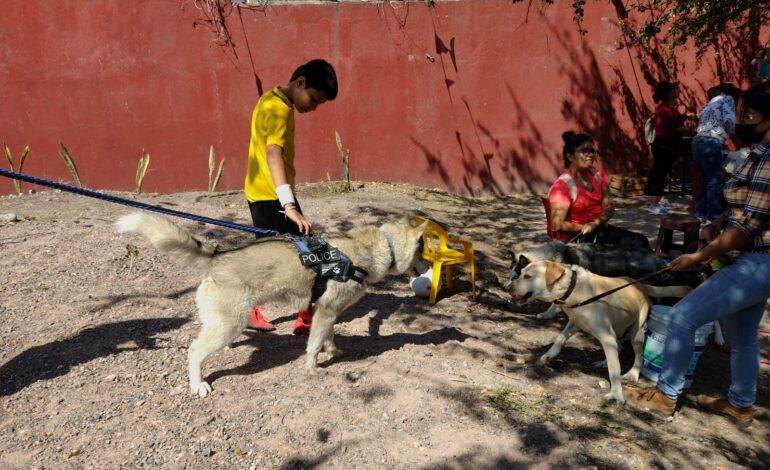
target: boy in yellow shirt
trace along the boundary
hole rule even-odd
[[[301,113],[311,112],[324,102],[333,100],[337,97],[338,87],[335,70],[327,61],[316,59],[302,65],[295,70],[287,86],[278,86],[261,96],[252,114],[248,162],[244,188],[254,226],[294,235],[311,234],[312,224],[303,214],[295,198],[293,189],[295,182],[294,109]],[[271,331],[276,328],[264,319],[259,306],[255,306],[246,329],[261,331]],[[310,329],[313,311],[310,304],[307,309],[299,312],[293,333],[307,335]]]

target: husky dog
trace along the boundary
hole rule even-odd
[[[117,232],[141,234],[160,250],[168,253],[202,273],[203,278],[195,297],[202,328],[188,351],[190,388],[192,393],[204,397],[212,391],[211,386],[201,378],[202,363],[210,355],[228,345],[242,332],[253,306],[268,303],[281,303],[296,309],[305,308],[311,301],[317,272],[301,263],[298,249],[289,239],[279,237],[263,239],[253,244],[229,251],[219,252],[196,239],[185,230],[161,217],[145,213],[134,213],[121,217],[116,224]],[[342,352],[335,347],[333,326],[340,313],[363,296],[368,283],[376,283],[388,274],[402,274],[410,270],[421,255],[421,238],[427,222],[415,228],[407,216],[398,221],[386,223],[379,227],[362,227],[324,237],[327,242],[348,257],[354,266],[367,274],[361,283],[351,279],[346,282],[328,281],[325,290],[315,302],[314,316],[306,350],[306,366],[312,372],[317,372],[317,357],[322,347],[334,357]]]
[[[558,355],[567,339],[580,330],[590,334],[600,342],[606,356],[610,382],[610,391],[604,398],[622,403],[624,399],[620,378],[637,382],[642,362],[642,348],[644,340],[644,325],[650,308],[648,295],[664,297],[682,297],[692,290],[689,286],[676,286],[658,287],[642,284],[631,285],[592,303],[579,307],[572,306],[594,296],[625,284],[631,279],[598,276],[578,266],[570,266],[549,261],[537,261],[526,266],[519,277],[508,284],[513,298],[521,303],[533,299],[559,303],[570,320],[548,352],[539,359],[539,363],[545,363]],[[634,366],[621,378],[617,339],[628,330],[635,355]]]

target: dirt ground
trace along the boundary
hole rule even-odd
[[[471,301],[467,270],[461,267],[453,289],[442,291],[435,306],[412,294],[406,276],[385,279],[343,315],[336,327],[338,345],[347,353],[334,361],[321,354],[322,375],[308,376],[302,362],[306,338],[292,335],[293,314],[274,306],[267,313],[279,328],[273,333],[243,334],[230,348],[213,356],[203,369],[215,392],[203,400],[189,394],[186,375],[186,349],[197,332],[194,298],[199,276],[135,236],[114,235],[112,223],[130,208],[56,191],[0,197],[0,214],[16,213],[18,222],[0,223],[0,468],[203,468],[264,469],[325,468],[366,469],[616,468],[766,468],[770,466],[770,374],[764,365],[758,385],[757,420],[748,430],[740,430],[722,418],[699,411],[686,396],[672,424],[653,421],[622,406],[601,403],[608,386],[606,372],[591,365],[604,357],[596,340],[581,334],[572,339],[550,367],[536,367],[532,361],[547,348],[567,319],[539,320],[532,314],[545,308],[541,303],[522,307],[509,303],[498,285],[505,275],[507,251],[546,241],[542,207],[536,195],[470,198],[406,185],[358,183],[353,193],[335,192],[329,184],[300,185],[298,192],[305,212],[322,232],[381,221],[410,209],[424,210],[448,226],[452,235],[474,241],[479,267],[479,301]],[[240,192],[137,196],[139,201],[211,217],[249,224],[248,211]],[[726,354],[707,347],[690,394],[724,392],[730,379]],[[646,233],[654,242],[658,218],[644,211],[642,199],[622,199],[614,223]],[[197,235],[229,248],[250,242],[250,234],[176,219]],[[621,358],[624,371],[633,359],[627,347]],[[675,197],[675,208],[682,212],[687,200]],[[762,355],[770,358],[770,348],[765,337]],[[138,247],[138,256],[131,255],[128,244]]]

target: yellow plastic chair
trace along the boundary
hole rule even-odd
[[[446,265],[446,284],[448,288],[452,288],[453,265],[461,263],[468,263],[470,267],[473,300],[476,301],[475,278],[475,262],[473,244],[469,241],[449,238],[445,230],[437,223],[428,219],[428,224],[423,235],[424,247],[422,258],[432,263],[432,280],[429,300],[431,304],[435,303],[439,286],[442,266]],[[448,244],[459,245],[463,247],[462,251],[450,248]],[[422,224],[426,219],[417,216],[418,223]]]

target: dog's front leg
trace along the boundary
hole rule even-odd
[[[547,310],[536,315],[536,318],[549,320],[554,318],[562,311],[558,304],[552,303]]]
[[[579,328],[571,321],[569,321],[561,333],[560,332],[550,349],[542,356],[541,356],[537,362],[540,366],[554,358],[559,354],[563,346],[569,338],[579,331]]]
[[[306,367],[310,373],[318,373],[317,363],[319,354],[324,343],[333,337],[333,329],[336,316],[329,308],[316,304],[314,317],[307,345],[306,354]],[[332,340],[332,348],[335,349]]]
[[[615,336],[612,332],[607,332],[597,337],[600,342],[606,356],[610,382],[610,392],[604,396],[606,400],[614,400],[621,404],[625,402],[621,381],[620,366],[619,360],[617,340]]]

